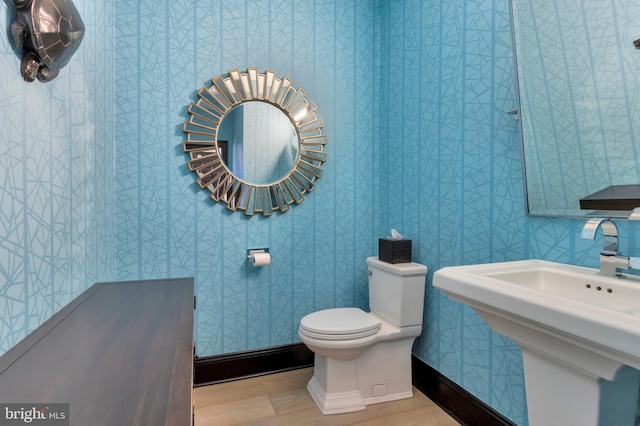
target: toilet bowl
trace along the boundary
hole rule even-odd
[[[357,308],[334,308],[311,313],[301,319],[298,333],[300,340],[314,352],[314,374],[307,386],[308,392],[323,414],[337,414],[363,410],[367,405],[412,397],[411,366],[411,348],[416,337],[421,334],[426,267],[417,263],[389,264],[375,258],[370,256],[367,260],[369,277],[370,313]]]

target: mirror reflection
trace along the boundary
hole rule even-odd
[[[297,160],[298,152],[298,138],[293,124],[283,112],[274,106],[263,102],[251,101],[238,105],[225,115],[218,129],[218,143],[224,162],[234,175],[241,179],[257,184],[265,184],[278,181],[285,177],[292,169]]]
[[[189,154],[188,168],[197,175],[197,182],[200,187],[211,192],[211,198],[226,205],[232,211],[243,210],[246,215],[261,214],[269,217],[274,211],[287,212],[290,204],[299,204],[305,199],[304,195],[314,190],[317,180],[323,176],[322,166],[328,157],[324,150],[328,139],[322,132],[324,121],[317,114],[316,104],[306,99],[306,92],[301,88],[295,88],[288,77],[277,78],[275,72],[268,70],[260,74],[256,68],[248,68],[246,73],[231,69],[226,76],[220,75],[213,78],[210,86],[201,88],[197,93],[197,100],[188,106],[189,119],[183,123],[183,130],[187,136],[183,144],[184,151]]]
[[[524,151],[528,213],[532,215],[574,217],[603,214],[589,209],[581,210],[580,200],[613,185],[633,188],[628,185],[640,184],[640,154],[637,148],[640,137],[640,72],[640,51],[632,43],[640,37],[640,3],[618,0],[603,2],[596,0],[512,0],[512,11],[519,94],[519,117]],[[608,212],[608,216],[627,217],[628,211]]]

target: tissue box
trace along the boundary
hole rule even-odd
[[[392,264],[401,263],[408,263],[412,262],[412,240],[401,240],[379,239],[379,260]]]

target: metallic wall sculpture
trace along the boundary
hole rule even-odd
[[[256,68],[249,68],[245,74],[232,69],[226,77],[220,76],[213,77],[211,86],[199,89],[197,102],[191,103],[188,108],[190,119],[184,123],[183,129],[188,138],[183,144],[184,151],[189,153],[190,159],[187,163],[189,170],[197,173],[199,187],[209,189],[212,198],[218,202],[224,202],[230,210],[244,210],[246,215],[262,214],[269,217],[274,211],[284,212],[289,210],[289,204],[303,202],[305,193],[314,190],[316,180],[322,176],[322,165],[326,160],[325,146],[327,142],[326,136],[322,134],[323,120],[316,116],[316,104],[305,99],[306,93],[302,88],[294,88],[289,78],[276,78],[275,72],[269,70],[259,74]],[[276,181],[266,183],[245,181],[235,174],[231,166],[223,160],[224,147],[218,139],[221,122],[235,107],[247,102],[262,102],[277,108],[288,117],[296,131],[298,141],[297,158],[290,171]],[[270,128],[264,128],[264,133],[270,132]],[[257,143],[266,141],[266,137]]]
[[[15,15],[11,27],[11,33],[15,46],[22,51],[21,74],[26,82],[33,82],[37,78],[44,83],[58,76],[60,69],[66,65],[79,47],[84,35],[85,27],[78,11],[71,0],[13,0],[15,7]]]

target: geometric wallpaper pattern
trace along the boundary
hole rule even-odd
[[[348,4],[307,1],[183,1],[159,2],[150,0],[138,2],[116,1],[116,187],[117,279],[194,276],[197,294],[196,331],[197,352],[200,356],[232,352],[296,342],[299,319],[311,311],[334,306],[367,306],[366,256],[376,253],[377,242],[374,223],[378,201],[374,194],[374,179],[377,167],[373,103],[375,55],[375,8],[368,1]],[[182,150],[182,124],[188,117],[186,107],[196,99],[197,90],[216,76],[234,68],[244,72],[249,67],[274,70],[279,76],[286,76],[310,95],[326,125],[328,165],[314,192],[305,195],[305,201],[284,214],[277,213],[270,217],[250,217],[228,211],[224,204],[214,202],[199,187],[185,163],[189,157]],[[267,268],[253,268],[247,260],[246,249],[269,247],[273,263]]]
[[[432,286],[433,272],[445,266],[537,258],[597,267],[602,235],[594,241],[581,240],[580,235],[583,220],[526,217],[522,159],[518,123],[508,111],[516,106],[515,79],[510,20],[509,2],[479,1],[430,2],[408,1],[385,2],[381,8],[380,163],[380,232],[395,226],[413,241],[414,260],[429,266],[423,332],[414,347],[414,354],[517,423],[528,424],[521,352],[510,340],[492,332],[473,310],[450,299]],[[621,252],[637,253],[637,224],[619,221]]]
[[[526,424],[526,405],[521,351],[507,339],[490,331],[485,322],[468,307],[453,301],[432,286],[433,271],[445,266],[527,258],[527,219],[525,215],[522,171],[517,122],[505,112],[515,107],[509,7],[508,2],[442,2],[430,4],[417,1],[391,2],[386,10],[382,33],[381,132],[381,194],[386,201],[380,220],[384,227],[398,226],[403,234],[413,238],[414,259],[429,266],[423,333],[413,349],[417,356],[517,423]]]
[[[5,351],[94,281],[194,276],[198,301],[195,326],[197,351],[202,357],[296,342],[299,319],[311,311],[331,307],[368,305],[365,257],[377,254],[377,239],[394,227],[413,241],[414,260],[428,266],[424,329],[414,347],[414,354],[519,424],[527,424],[521,351],[506,338],[492,332],[472,310],[452,301],[431,286],[432,273],[443,266],[537,258],[597,267],[601,235],[594,241],[580,240],[581,220],[526,217],[522,159],[517,122],[505,112],[516,106],[515,84],[508,2],[454,0],[449,2],[340,0],[117,1],[77,0],[87,31],[81,49],[54,82],[23,84],[18,74],[18,59],[5,39],[0,38],[0,66],[3,70],[0,138],[0,311],[0,351]],[[197,90],[219,74],[250,67],[271,69],[305,89],[325,123],[328,159],[316,189],[289,211],[266,218],[230,212],[200,189],[185,163],[182,126]],[[638,225],[619,222],[621,251],[636,255]],[[246,259],[247,248],[270,247],[273,263],[267,268],[251,268]]]
[[[109,2],[76,0],[75,4],[85,24],[86,30],[82,45],[56,79],[45,84],[39,82],[25,83],[20,74],[20,51],[15,51],[8,37],[13,2],[4,2],[1,7],[0,68],[0,233],[0,354],[6,351],[95,282],[113,279],[115,270],[113,203],[114,171],[113,119],[115,106],[113,95],[113,9]]]

